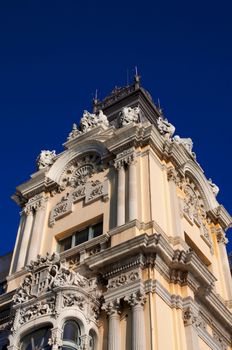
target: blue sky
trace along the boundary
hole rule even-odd
[[[192,137],[194,144],[194,151],[207,177],[211,177],[220,188],[218,199],[232,214],[231,152],[232,140],[231,96],[232,88],[232,47],[231,43],[232,27],[231,17],[232,5],[230,1],[153,1],[84,1],[70,0],[28,1],[0,0],[0,147],[1,155],[0,254],[6,253],[13,248],[19,220],[19,209],[10,198],[17,185],[27,180],[35,170],[35,160],[41,149],[54,149],[58,152],[62,151],[62,145],[71,129],[73,122],[78,122],[84,109],[91,109],[91,101],[96,87],[101,98],[108,94],[115,85],[121,86],[126,84],[128,70],[130,79],[133,75],[133,69],[136,64],[142,77],[142,84],[151,94],[155,102],[159,97],[166,116],[176,127],[176,133],[183,137]],[[232,230],[228,230],[228,237],[231,241],[228,249],[232,250]]]

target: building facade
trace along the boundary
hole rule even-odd
[[[54,151],[42,151],[37,160],[38,171],[25,183],[17,187],[14,199],[21,207],[21,217],[15,246],[9,270],[5,268],[1,282],[4,286],[0,300],[0,349],[21,350],[67,350],[130,350],[223,350],[232,349],[232,288],[230,270],[225,246],[227,242],[225,232],[232,220],[225,208],[217,202],[218,187],[206,178],[192,150],[192,139],[174,136],[175,128],[162,114],[161,110],[153,103],[150,94],[140,86],[140,77],[136,75],[134,84],[121,88],[116,88],[102,101],[95,99],[93,113],[85,111],[79,125],[74,124],[62,151],[59,155]]]

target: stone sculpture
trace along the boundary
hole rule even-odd
[[[124,126],[128,124],[133,122],[137,123],[139,121],[139,117],[140,109],[139,107],[133,107],[135,108],[129,107],[124,107],[120,113],[119,115],[120,119],[120,126]]]
[[[55,150],[51,151],[47,150],[42,150],[38,157],[37,158],[36,162],[37,166],[38,169],[40,170],[48,166],[51,166],[53,164],[56,157],[56,153]]]
[[[170,139],[173,135],[175,131],[175,127],[170,123],[168,121],[166,118],[159,117],[157,121],[158,128],[161,134]]]

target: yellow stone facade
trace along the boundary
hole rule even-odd
[[[231,336],[232,332],[232,288],[230,271],[225,246],[226,242],[225,231],[231,223],[231,217],[222,205],[217,202],[218,187],[206,178],[192,151],[192,140],[173,136],[175,129],[162,115],[152,101],[150,96],[140,85],[137,76],[134,85],[114,91],[103,102],[94,100],[94,113],[85,112],[79,127],[74,126],[61,154],[43,150],[37,160],[38,170],[29,181],[17,187],[14,198],[21,207],[21,219],[10,269],[7,278],[7,290],[0,298],[1,310],[12,310],[1,322],[0,348],[7,344],[10,350],[50,349],[129,350],[179,350],[232,349]],[[76,326],[76,340],[68,338],[73,331]]]

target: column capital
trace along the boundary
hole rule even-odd
[[[204,322],[203,321],[201,317],[200,317],[198,312],[191,307],[189,306],[183,309],[183,317],[184,325],[185,327],[191,325],[192,325],[195,327],[202,327]]]
[[[22,212],[22,213],[26,215],[26,216],[33,215],[33,208],[29,205],[28,204],[26,205],[25,206]]]
[[[216,234],[217,242],[220,244],[221,243],[226,245],[228,243],[228,239],[227,239],[223,230],[222,229],[218,229],[216,230]]]
[[[146,298],[145,293],[138,291],[138,292],[130,294],[130,295],[125,297],[124,300],[132,307],[139,306],[143,307],[146,301]]]
[[[27,207],[27,212],[28,210],[33,211],[43,210],[45,209],[45,205],[48,200],[48,195],[47,195],[44,193],[40,193],[29,199],[28,202],[25,207]]]
[[[48,339],[48,344],[51,345],[52,345],[52,349],[55,350],[62,346],[62,329],[58,327],[51,329],[51,338]]]
[[[108,316],[119,315],[120,313],[120,299],[118,298],[114,300],[104,304],[103,303],[102,310],[106,311],[106,312]]]
[[[181,184],[180,183],[180,177],[178,173],[175,168],[171,167],[170,166],[167,170],[167,177],[168,181],[172,181],[173,182],[177,185]]]

